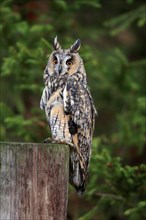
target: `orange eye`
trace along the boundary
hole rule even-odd
[[[56,57],[54,57],[53,62],[53,64],[57,64],[58,62]]]
[[[72,66],[73,64],[73,60],[69,60],[65,63],[69,66]]]

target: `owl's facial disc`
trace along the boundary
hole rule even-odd
[[[58,75],[59,75],[61,71],[61,67],[60,63],[59,54],[55,53],[52,55],[52,60],[54,72]]]
[[[54,65],[58,64],[58,60],[56,56],[54,54],[53,59],[53,63]]]
[[[66,62],[66,64],[69,68],[70,67],[72,66],[74,62],[73,58],[69,58]]]
[[[69,52],[71,51],[67,50],[63,50],[59,51],[56,52],[56,50],[52,55],[52,61],[54,72],[55,74],[60,75],[70,74],[69,75],[76,73],[74,72],[77,72],[79,65],[79,59],[77,53],[75,54]]]

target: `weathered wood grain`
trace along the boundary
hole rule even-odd
[[[69,147],[65,145],[49,144],[42,144],[20,143],[8,143],[0,142],[0,220],[65,220],[67,213],[68,187],[69,153]]]

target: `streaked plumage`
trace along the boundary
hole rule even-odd
[[[77,190],[81,195],[84,191],[87,177],[91,151],[92,138],[93,134],[95,119],[95,114],[96,112],[91,95],[87,87],[86,74],[82,60],[78,53],[80,46],[80,40],[78,40],[68,49],[63,50],[55,37],[54,42],[54,50],[51,54],[44,72],[44,77],[45,87],[43,91],[40,103],[40,107],[45,111],[46,115],[51,131],[53,140],[57,142],[66,143],[70,146],[70,182]]]

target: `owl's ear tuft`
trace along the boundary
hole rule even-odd
[[[57,37],[58,39],[57,35],[54,39],[53,46],[55,50],[57,50],[61,49],[61,47],[59,43]]]
[[[71,46],[70,51],[70,52],[77,53],[80,48],[81,44],[81,43],[80,39],[77,39],[75,43]]]

